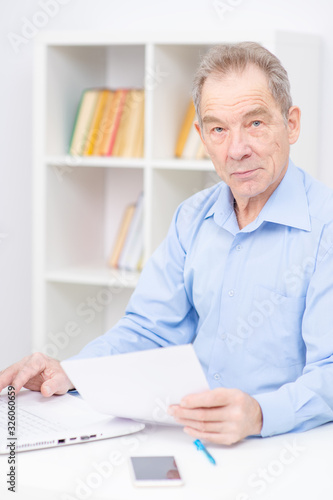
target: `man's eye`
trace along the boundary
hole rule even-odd
[[[218,134],[222,133],[224,129],[221,127],[214,127],[213,131],[218,133]]]
[[[261,123],[261,121],[257,120],[255,121],[253,121],[252,124],[255,128],[259,127]]]

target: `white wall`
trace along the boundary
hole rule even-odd
[[[224,28],[272,28],[320,34],[322,38],[323,60],[322,70],[319,178],[333,188],[333,168],[331,164],[330,148],[332,143],[331,130],[333,75],[333,32],[332,27],[333,3],[329,0],[219,0],[220,4],[230,5],[230,9],[221,17],[214,6],[214,0],[169,0],[165,2],[153,0],[93,0],[17,0],[3,3],[0,24],[1,35],[0,54],[1,65],[0,96],[0,142],[1,146],[0,179],[0,369],[30,352],[31,318],[31,185],[32,99],[32,70],[33,36],[24,43],[18,43],[14,51],[13,35],[22,35],[22,30],[41,10],[41,4],[53,5],[57,4],[59,8],[40,31],[51,30],[110,30],[170,32],[221,29],[221,35]]]

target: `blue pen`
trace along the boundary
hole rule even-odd
[[[216,465],[216,462],[212,455],[211,455],[203,444],[199,439],[198,439],[193,442],[197,449],[203,451],[206,456],[212,464]]]

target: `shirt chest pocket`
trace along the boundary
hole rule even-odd
[[[305,297],[287,297],[275,291],[259,285],[255,287],[253,296],[252,307],[246,319],[248,330],[248,335],[245,344],[245,349],[255,357],[275,366],[290,366],[304,362],[305,356],[305,345],[302,336],[302,321],[305,305]]]

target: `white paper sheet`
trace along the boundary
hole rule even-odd
[[[170,404],[178,404],[184,396],[193,393],[197,393],[210,389],[192,344],[179,346],[175,346],[102,357],[63,361],[61,365],[83,398],[96,410],[109,415],[166,424],[175,424],[174,419],[167,414],[167,409]]]

